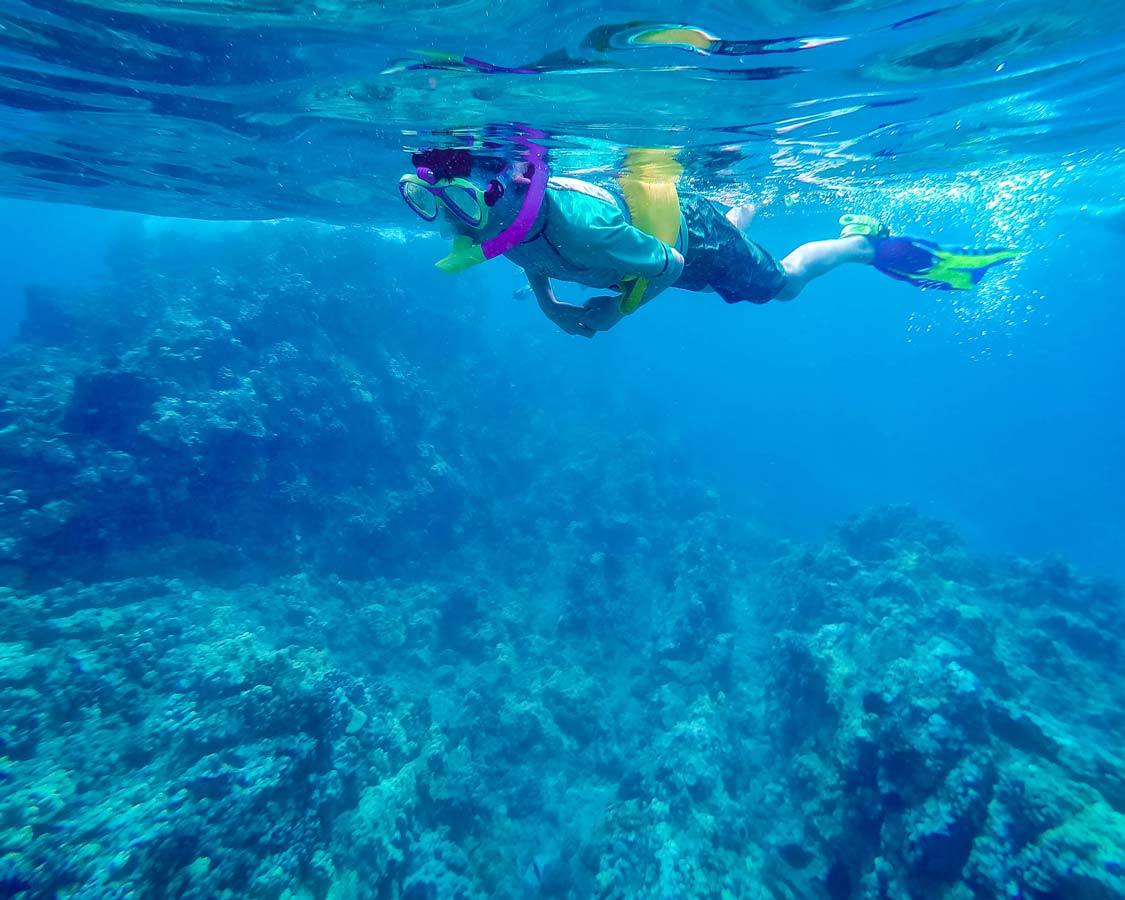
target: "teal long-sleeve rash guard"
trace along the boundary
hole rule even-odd
[[[540,275],[597,288],[619,288],[627,278],[643,277],[648,280],[647,298],[673,285],[682,273],[684,246],[676,246],[681,256],[671,252],[663,242],[630,224],[624,202],[600,187],[577,179],[553,178],[549,180],[542,209],[532,233],[522,242],[507,252],[506,257],[532,275]],[[687,230],[681,219],[679,245]]]

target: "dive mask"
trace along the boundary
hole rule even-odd
[[[493,179],[484,190],[465,178],[457,177],[440,179],[432,169],[419,166],[414,175],[408,174],[400,178],[399,189],[403,200],[417,215],[426,221],[435,221],[442,206],[459,221],[470,228],[477,229],[484,227],[488,219],[488,210],[503,196],[504,188],[498,180]]]

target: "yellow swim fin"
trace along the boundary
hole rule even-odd
[[[632,36],[629,41],[633,44],[664,45],[693,50],[702,53],[709,53],[720,41],[718,37],[696,27],[670,25],[646,29]]]

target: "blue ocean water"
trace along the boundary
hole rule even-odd
[[[0,896],[351,898],[1108,898],[1125,896],[1124,626],[1125,508],[1121,262],[1125,250],[1122,103],[1125,10],[1109,2],[1068,11],[1038,0],[936,5],[912,0],[573,4],[6,0],[0,14]],[[539,312],[522,271],[501,258],[453,277],[434,269],[449,242],[405,208],[395,187],[420,147],[470,147],[510,156],[527,140],[546,150],[550,171],[612,188],[634,147],[674,151],[682,190],[758,209],[748,234],[778,258],[805,242],[836,237],[842,213],[869,212],[903,233],[958,246],[1012,245],[1025,253],[967,292],[922,291],[855,264],[828,273],[791,302],[733,303],[673,288],[592,341],[565,335]],[[578,303],[599,291],[556,282],[560,298]]]
[[[5,201],[0,208],[0,220],[3,230],[0,242],[0,265],[5,273],[0,300],[0,343],[7,344],[15,335],[24,312],[24,301],[27,288],[40,284],[67,285],[87,285],[102,273],[104,257],[108,244],[106,237],[121,222],[121,216],[77,206],[65,207],[26,201]]]

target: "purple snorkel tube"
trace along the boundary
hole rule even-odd
[[[496,236],[483,242],[481,248],[484,258],[491,259],[503,254],[523,241],[530,232],[539,214],[545,194],[547,183],[549,177],[546,162],[546,152],[544,148],[525,139],[519,141],[525,146],[527,163],[531,166],[530,183],[519,212],[514,220],[509,226]]]

